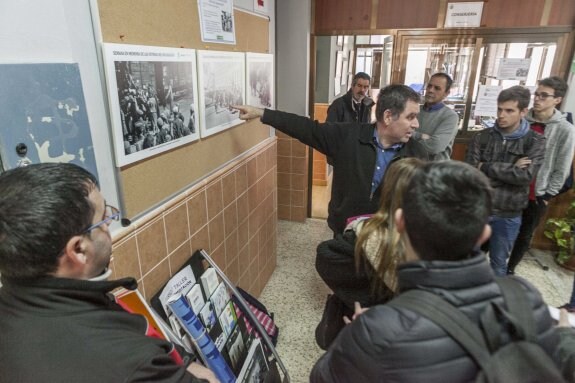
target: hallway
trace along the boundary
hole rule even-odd
[[[332,237],[332,233],[323,219],[309,219],[304,223],[278,221],[277,267],[259,299],[274,313],[276,322],[280,330],[277,349],[294,383],[308,382],[311,369],[323,352],[315,343],[314,330],[321,317],[328,289],[320,278],[315,269],[316,248],[319,243]],[[532,250],[542,263],[550,268],[545,272],[534,260],[526,258],[517,268],[516,274],[527,279],[538,288],[546,302],[552,306],[560,306],[568,301],[573,283],[573,273],[557,265],[550,254],[539,250]]]

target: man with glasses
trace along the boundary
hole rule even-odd
[[[0,290],[0,352],[2,363],[0,370],[0,382],[135,382],[199,382],[196,376],[215,381],[210,371],[194,362],[186,368],[181,357],[170,342],[147,336],[149,332],[147,321],[143,317],[126,312],[108,296],[111,291],[120,287],[134,289],[138,286],[134,278],[107,281],[112,250],[112,242],[109,225],[120,217],[118,209],[108,205],[99,190],[96,178],[84,169],[72,164],[35,164],[7,171],[0,176],[0,270],[2,286]]]
[[[526,117],[532,130],[544,135],[546,139],[546,152],[544,160],[536,179],[531,183],[528,206],[522,212],[522,223],[509,260],[507,274],[514,274],[516,267],[529,247],[535,230],[546,211],[549,200],[559,193],[569,175],[572,165],[575,148],[575,130],[572,124],[567,121],[567,115],[557,109],[567,92],[567,84],[563,79],[554,76],[543,79],[538,82],[538,86],[534,94],[534,102]]]

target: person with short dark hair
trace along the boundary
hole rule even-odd
[[[369,96],[370,84],[371,78],[367,73],[359,72],[354,75],[351,86],[347,93],[333,101],[328,108],[326,121],[331,122],[354,122],[367,123],[371,122],[371,112],[374,102]]]
[[[399,295],[412,290],[423,290],[439,296],[453,305],[476,324],[483,312],[492,302],[503,303],[503,297],[486,257],[475,249],[489,237],[491,231],[488,220],[492,210],[490,181],[481,172],[469,165],[458,161],[439,161],[429,163],[417,170],[408,185],[401,207],[394,212],[396,223],[405,251],[406,261],[397,267]],[[328,350],[313,367],[310,378],[311,383],[333,382],[461,382],[474,381],[479,371],[476,361],[441,327],[431,320],[407,308],[384,304],[372,307],[362,313],[358,310],[352,322],[343,329]],[[536,341],[551,357],[559,340],[547,307],[536,290],[526,281],[516,278],[517,282],[526,293],[533,312],[537,331]]]
[[[533,235],[541,219],[545,215],[548,202],[560,192],[571,170],[575,148],[575,128],[567,119],[567,114],[560,112],[557,108],[563,100],[567,91],[567,84],[563,79],[554,76],[540,80],[534,94],[534,101],[533,106],[525,116],[530,125],[532,130],[544,135],[546,142],[546,154],[536,179],[531,184],[528,203],[522,214],[522,222],[509,259],[507,273],[514,274],[515,268],[520,262],[530,245]]]
[[[59,163],[44,163],[10,170],[0,175],[0,270],[2,286],[0,290],[0,327],[3,333],[0,339],[0,352],[2,363],[0,370],[0,382],[201,382],[195,376],[216,382],[213,372],[196,363],[192,363],[186,368],[180,355],[170,342],[145,335],[149,332],[147,320],[143,316],[127,313],[108,294],[119,286],[134,290],[137,286],[135,278],[125,278],[114,281],[107,281],[112,250],[112,243],[109,225],[120,216],[119,210],[109,205],[100,192],[96,178],[89,172],[75,165]]]
[[[414,134],[414,139],[420,141],[427,150],[433,160],[450,159],[453,145],[458,129],[459,118],[456,112],[446,105],[444,101],[449,95],[453,81],[449,75],[445,73],[439,72],[432,75],[427,84],[424,99],[424,103],[421,108],[418,118],[420,128]]]
[[[500,92],[497,101],[498,105],[497,120],[493,127],[477,133],[472,139],[468,147],[466,162],[476,167],[489,178],[493,189],[493,210],[489,220],[493,233],[489,242],[489,254],[491,265],[496,275],[505,276],[507,271],[507,261],[520,227],[522,210],[526,207],[529,193],[529,185],[535,178],[544,158],[545,152],[545,138],[529,128],[529,123],[524,118],[528,111],[530,96],[529,90],[521,86],[514,86]]]
[[[284,112],[256,108],[251,106],[235,106],[240,112],[240,118],[244,120],[260,118],[262,122],[271,126],[334,159],[333,184],[328,210],[328,225],[335,234],[342,233],[348,218],[363,214],[371,214],[377,210],[383,177],[388,166],[394,159],[406,157],[428,158],[428,154],[420,144],[410,139],[418,124],[417,118],[420,96],[410,88],[404,85],[390,85],[380,90],[376,107],[376,122],[372,124],[346,123],[319,123],[308,118]]]

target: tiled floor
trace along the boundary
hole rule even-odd
[[[275,312],[275,319],[280,331],[277,349],[294,383],[308,382],[309,373],[315,362],[323,352],[315,343],[314,330],[321,317],[326,295],[329,291],[323,283],[315,270],[315,248],[321,241],[331,238],[332,234],[323,219],[309,219],[304,223],[278,221],[278,232],[277,267],[260,298],[270,311]],[[550,268],[546,272],[532,260],[526,260],[520,264],[516,270],[517,274],[531,281],[541,292],[545,301],[550,305],[557,306],[567,302],[570,295],[573,281],[573,273],[559,267],[548,253],[534,250],[541,262]]]

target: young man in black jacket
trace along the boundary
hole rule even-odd
[[[528,121],[524,118],[528,111],[530,96],[529,90],[521,86],[514,86],[500,92],[497,101],[498,105],[497,120],[493,128],[483,130],[474,136],[468,147],[466,162],[476,167],[489,178],[493,191],[493,209],[489,221],[493,232],[489,244],[489,254],[491,265],[496,275],[503,276],[507,274],[507,261],[520,228],[523,210],[527,205],[529,193],[529,186],[536,176],[543,162],[545,154],[545,138],[540,134],[530,129]]]
[[[343,233],[347,219],[358,215],[374,213],[378,207],[383,177],[389,164],[397,158],[414,157],[426,160],[430,157],[422,144],[410,139],[413,133],[419,126],[418,119],[420,95],[405,85],[390,85],[380,90],[376,107],[376,122],[372,124],[346,123],[319,123],[308,118],[285,112],[257,108],[250,106],[235,106],[240,112],[240,118],[245,120],[260,118],[262,122],[273,127],[332,158],[334,167],[332,192],[328,208],[328,225],[335,234]]]
[[[478,322],[481,314],[491,302],[503,303],[502,295],[486,257],[474,250],[489,237],[491,231],[488,221],[491,210],[490,188],[488,179],[475,168],[457,161],[441,161],[427,164],[417,171],[407,187],[401,208],[395,212],[396,225],[405,247],[406,262],[398,266],[398,285],[400,295],[410,290],[423,290],[436,294],[453,305],[474,322]],[[436,323],[406,308],[397,308],[386,304],[372,307],[361,315],[356,315],[352,323],[345,327],[328,350],[313,367],[310,379],[311,383],[330,382],[465,382],[474,380],[478,372],[478,366],[469,354]],[[537,291],[526,281],[516,278],[526,293],[532,308],[537,331],[537,342],[550,357],[556,350],[559,339],[546,305]],[[567,357],[562,361],[570,362]]]
[[[84,169],[72,164],[36,164],[10,170],[0,175],[0,270],[2,285],[0,289],[0,327],[3,333],[0,337],[0,382],[194,382],[217,381],[211,371],[196,363],[185,366],[181,357],[170,342],[147,336],[149,329],[145,317],[126,312],[109,297],[110,292],[119,287],[134,289],[138,286],[134,278],[107,281],[112,243],[109,227],[112,221],[119,219],[119,210],[107,204],[99,190],[96,178]]]

